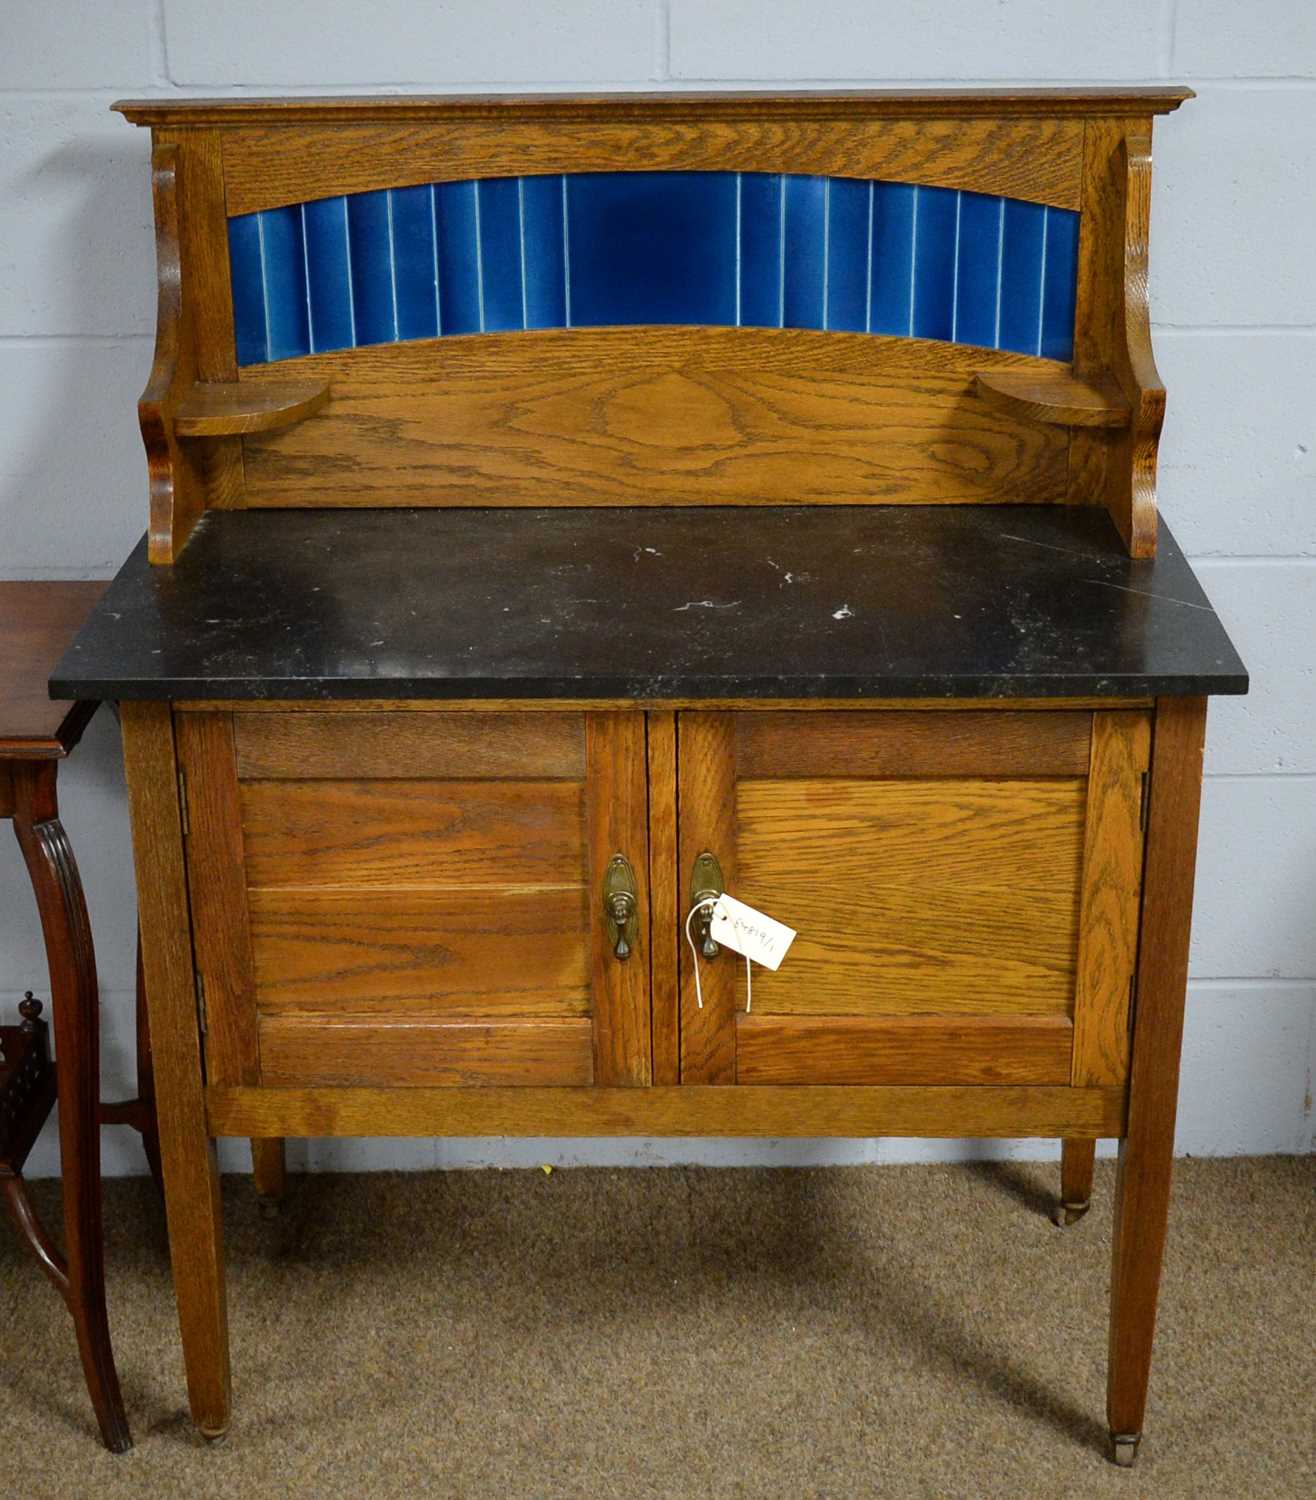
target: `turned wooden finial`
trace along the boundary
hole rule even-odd
[[[22,1030],[27,1033],[34,1032],[40,1019],[43,1007],[41,1002],[35,999],[32,992],[27,991],[18,1007],[22,1022]]]

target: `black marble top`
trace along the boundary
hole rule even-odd
[[[51,692],[61,698],[700,698],[1133,696],[1246,692],[1246,671],[1166,526],[1156,561],[1130,561],[1104,511],[1095,508],[881,506],[728,508],[292,510],[208,513],[175,566],[150,566],[140,543],[51,677]]]

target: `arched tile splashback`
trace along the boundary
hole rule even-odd
[[[233,217],[229,233],[238,363],[250,365],[330,350],[455,334],[579,326],[667,324],[809,328],[910,336],[1017,351],[1062,360],[1071,358],[1079,215],[1073,211],[954,189],[827,177],[723,172],[613,172],[478,180],[357,193]]]

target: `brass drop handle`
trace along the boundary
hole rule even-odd
[[[614,956],[620,961],[625,961],[631,956],[638,926],[638,899],[634,874],[631,863],[619,852],[610,859],[605,875],[603,903],[609,941],[613,946]]]
[[[710,960],[720,954],[720,945],[712,938],[710,930],[713,912],[711,903],[724,893],[725,885],[723,874],[716,856],[707,850],[697,856],[692,869],[690,923],[698,934],[698,945],[701,956]]]

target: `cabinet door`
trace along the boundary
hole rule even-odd
[[[1150,735],[1148,714],[1140,711],[893,710],[682,714],[679,724],[681,913],[688,911],[692,865],[703,850],[717,856],[728,892],[799,931],[779,971],[755,967],[747,1010],[745,961],[729,950],[699,964],[704,1008],[697,1008],[691,946],[681,942],[681,1074],[683,1082],[767,1084],[1114,1084],[1125,1079],[1141,873],[1143,793]]]
[[[648,871],[643,716],[626,713],[243,711],[178,714],[176,725],[188,814],[188,863],[198,975],[204,987],[207,1074],[210,1082],[276,1085],[634,1085],[650,1081]],[[616,958],[602,903],[608,866],[619,853],[633,870],[637,910],[627,959]]]

